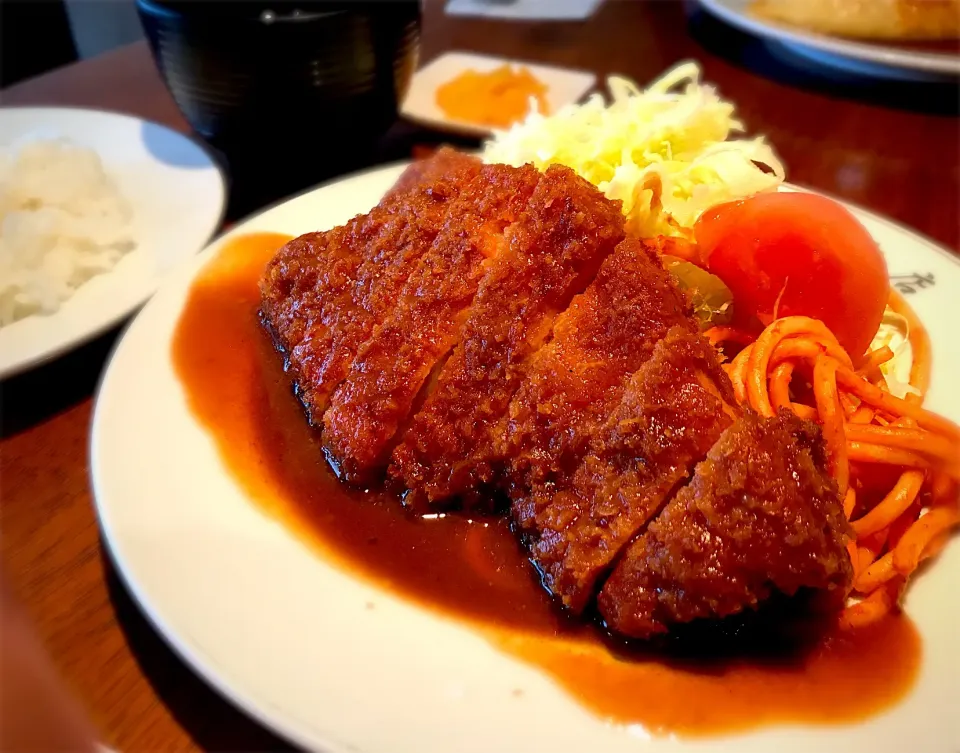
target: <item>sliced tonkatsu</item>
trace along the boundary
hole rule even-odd
[[[429,191],[433,183],[441,180],[446,181],[475,174],[479,170],[481,162],[478,158],[448,147],[442,147],[428,158],[416,161],[406,168],[394,184],[383,197],[381,203],[403,197],[410,189],[425,188]]]
[[[410,168],[400,179],[408,188],[392,191],[371,211],[325,233],[311,233],[289,242],[268,265],[261,281],[263,319],[284,356],[311,423],[319,424],[333,391],[348,372],[356,354],[376,325],[392,310],[404,284],[443,227],[451,204],[459,195],[464,183],[476,176],[482,166],[476,158],[442,153],[427,165]]]
[[[470,497],[495,480],[499,425],[523,378],[527,360],[537,352],[550,335],[554,319],[566,309],[573,296],[589,285],[603,261],[624,237],[623,220],[619,202],[610,201],[570,169],[555,164],[545,171],[522,216],[509,227],[506,250],[497,257],[481,282],[473,308],[461,332],[461,340],[440,373],[437,384],[394,451],[390,474],[413,492],[415,503],[436,504]]]
[[[791,596],[802,590],[816,592],[821,607],[840,608],[849,592],[853,569],[844,544],[850,529],[838,500],[836,484],[826,471],[826,459],[818,427],[783,411],[777,418],[764,419],[748,412],[727,430],[698,467],[692,481],[679,492],[624,555],[599,594],[598,607],[608,626],[617,633],[643,639],[666,631],[673,625],[708,618],[721,618],[756,607],[776,591]]]
[[[311,233],[288,243],[268,266],[261,281],[263,322],[276,342],[312,423],[322,428],[323,447],[343,479],[364,485],[380,479],[405,491],[405,501],[417,511],[485,504],[494,496],[508,502],[511,521],[548,591],[567,609],[578,614],[594,604],[611,631],[645,639],[700,618],[721,618],[754,607],[775,593],[817,592],[827,604],[839,605],[849,588],[853,570],[846,549],[848,529],[836,487],[826,471],[823,444],[816,426],[787,415],[765,420],[739,408],[715,348],[701,335],[684,296],[654,250],[663,244],[626,238],[621,207],[566,167],[486,165],[451,150],[409,168],[375,209],[325,233]]]
[[[335,394],[324,419],[326,445],[331,455],[339,460],[344,477],[358,482],[385,468],[396,433],[407,421],[416,397],[434,369],[458,342],[461,328],[471,312],[479,284],[490,267],[507,248],[512,225],[518,221],[542,175],[532,167],[516,168],[503,165],[488,165],[462,187],[458,198],[451,203],[442,229],[403,286],[390,313],[375,328],[358,353],[345,380]]]
[[[555,321],[551,341],[531,358],[520,388],[511,402],[502,428],[500,454],[509,467],[507,478],[516,499],[527,495],[527,489],[565,482],[575,470],[598,427],[621,397],[627,378],[650,358],[655,346],[673,326],[696,332],[684,297],[654,254],[636,240],[627,239],[603,262],[595,279]]]
[[[678,485],[685,481],[737,414],[730,381],[721,369],[714,349],[699,335],[682,326],[673,328],[656,346],[651,357],[630,378],[619,401],[595,435],[576,473],[562,485],[533,486],[529,495],[519,498],[513,505],[514,520],[524,534],[545,586],[573,611],[579,612],[591,601],[595,587],[628,544],[665,505]]]

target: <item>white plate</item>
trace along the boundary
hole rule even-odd
[[[88,281],[53,314],[28,317],[0,329],[0,378],[6,377],[53,358],[112,327],[142,304],[154,291],[169,270],[204,247],[221,222],[226,200],[225,178],[206,152],[192,140],[160,125],[117,113],[65,108],[0,108],[0,150],[24,137],[65,138],[76,144],[96,150],[106,169],[134,210],[133,235],[138,245],[111,270]]]
[[[927,52],[878,43],[871,43],[824,35],[776,24],[750,15],[746,10],[753,0],[699,0],[702,6],[732,25],[770,41],[782,43],[795,53],[822,63],[861,74],[899,78],[939,78],[960,76],[960,55]]]
[[[247,712],[304,747],[336,753],[500,753],[541,751],[579,753],[687,749],[674,739],[645,739],[635,728],[611,725],[591,714],[539,671],[501,653],[471,628],[382,591],[320,557],[296,535],[252,503],[221,462],[212,440],[191,414],[171,361],[171,338],[192,279],[229,238],[256,230],[295,234],[330,227],[370,208],[398,176],[402,167],[389,167],[347,178],[274,207],[233,228],[192,263],[178,270],[132,323],[113,356],[98,394],[92,431],[92,478],[103,535],[120,572],[145,612],[174,648],[207,680]],[[960,749],[960,718],[954,705],[960,694],[960,655],[955,627],[960,623],[960,545],[953,541],[937,562],[910,586],[907,608],[923,637],[922,675],[909,697],[887,713],[855,725],[831,727],[801,726],[771,728],[741,736],[702,740],[688,745],[698,750],[797,753],[819,750],[949,753]],[[930,407],[960,421],[960,397],[954,388],[960,364],[955,328],[960,316],[960,265],[947,252],[906,229],[861,210],[854,210],[883,248],[895,275],[930,274],[935,282],[909,297],[932,336],[935,358]],[[522,688],[522,703],[510,691]]]
[[[590,72],[464,52],[449,52],[430,62],[415,74],[408,94],[401,109],[401,113],[404,117],[431,128],[465,135],[483,137],[489,136],[493,131],[490,127],[448,118],[436,103],[436,92],[439,87],[467,70],[490,71],[505,64],[527,67],[533,75],[547,86],[546,97],[551,113],[566,105],[577,102],[593,88],[596,81],[596,75]]]

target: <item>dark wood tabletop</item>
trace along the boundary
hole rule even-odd
[[[680,59],[701,60],[706,78],[736,103],[749,132],[765,134],[787,164],[789,180],[832,193],[908,224],[956,252],[960,238],[960,128],[957,85],[860,80],[796,66],[783,51],[730,29],[692,6],[670,1],[608,0],[589,21],[528,24],[447,16],[440,0],[427,3],[423,22],[422,60],[428,60],[448,49],[462,49],[594,70],[601,77],[616,71],[645,83]],[[110,565],[99,536],[88,478],[88,436],[93,390],[118,333],[117,329],[50,364],[0,384],[2,431],[0,445],[0,550],[6,577],[27,608],[53,660],[98,725],[105,743],[122,751],[196,749],[259,750],[283,748],[285,744],[232,708],[186,668],[145,621]],[[190,131],[157,73],[146,43],[138,43],[90,60],[79,62],[0,92],[0,105],[68,105],[120,111]],[[420,144],[437,144],[447,137],[398,122],[377,152],[358,156],[358,165],[409,154]]]

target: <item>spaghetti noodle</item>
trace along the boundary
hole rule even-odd
[[[853,533],[848,549],[854,569],[853,598],[841,615],[841,624],[849,628],[870,624],[896,608],[907,581],[922,561],[940,552],[952,527],[960,523],[957,484],[960,479],[960,427],[921,407],[930,379],[930,342],[925,330],[906,302],[891,290],[890,308],[907,319],[913,356],[910,383],[920,394],[901,399],[889,393],[879,367],[894,356],[886,345],[867,354],[856,371],[850,357],[822,321],[794,315],[775,320],[752,341],[747,341],[742,331],[718,326],[705,333],[713,344],[744,346],[726,367],[738,401],[762,415],[771,417],[783,408],[821,424],[832,474],[836,480]],[[881,497],[865,493],[863,480],[879,471],[878,466],[888,466],[896,471],[896,483]]]

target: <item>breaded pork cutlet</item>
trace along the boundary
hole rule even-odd
[[[597,428],[604,423],[622,395],[627,378],[648,360],[657,344],[673,326],[696,332],[683,295],[655,256],[636,240],[627,239],[603,262],[595,279],[555,321],[551,341],[532,356],[519,389],[511,402],[501,433],[500,455],[508,465],[506,480],[513,499],[527,497],[530,490],[566,483],[579,464]]]
[[[804,588],[817,591],[823,606],[841,607],[852,580],[852,566],[844,544],[849,531],[835,484],[826,471],[826,459],[818,427],[783,411],[779,416],[767,420],[748,412],[724,433],[697,469],[691,482],[680,490],[641,537],[632,543],[600,592],[597,605],[609,628],[623,635],[642,638],[665,632],[673,625],[704,618],[721,618],[755,607],[775,591],[791,596]]]
[[[262,317],[284,357],[311,423],[319,424],[333,391],[346,375],[359,347],[367,340],[374,326],[390,313],[406,280],[442,228],[451,202],[457,197],[462,186],[480,171],[480,160],[461,155],[455,158],[441,151],[429,164],[411,167],[415,174],[400,177],[409,188],[392,192],[371,211],[325,233],[312,233],[289,242],[270,263],[261,278]]]
[[[681,293],[652,251],[625,236],[620,208],[567,168],[484,166],[474,159],[445,151],[409,170],[374,210],[328,232],[303,235],[280,250],[262,278],[262,319],[275,338],[313,423],[322,423],[328,457],[350,480],[367,482],[386,465],[389,479],[411,491],[406,500],[419,509],[487,503],[493,490],[508,493],[512,521],[548,589],[574,614],[595,603],[609,629],[623,635],[644,639],[702,618],[721,618],[753,608],[775,593],[815,592],[824,605],[839,607],[851,585],[852,569],[845,547],[848,527],[835,486],[827,474],[824,446],[815,426],[786,413],[766,420],[738,408],[715,349],[700,334]]]
[[[393,309],[382,323],[377,325],[355,359],[349,374],[335,393],[324,419],[324,440],[329,453],[339,461],[344,477],[355,482],[366,481],[385,468],[396,432],[405,424],[416,398],[430,374],[456,344],[484,274],[507,245],[505,232],[521,215],[542,174],[532,167],[515,168],[503,165],[487,165],[474,178],[462,185],[457,199],[452,202],[443,228],[406,282]]]
[[[309,379],[315,402],[325,409],[334,390],[347,375],[357,353],[370,336],[375,326],[380,323],[393,311],[405,283],[446,223],[449,211],[467,182],[475,177],[481,166],[477,163],[471,163],[424,183],[419,183],[389,203],[387,214],[370,212],[366,222],[375,226],[363,242],[367,252],[349,287],[350,300],[332,300],[324,308],[321,328],[301,350],[325,354],[321,368]],[[300,355],[295,348],[293,357]]]
[[[730,382],[720,367],[715,350],[698,334],[690,332],[689,326],[674,327],[657,345],[650,359],[630,377],[621,398],[593,439],[590,449],[568,483],[531,488],[531,493],[513,503],[513,516],[526,541],[546,587],[573,612],[580,612],[593,598],[595,589],[626,546],[662,508],[679,484],[683,483],[738,413]]]
[[[346,286],[362,260],[359,248],[353,250],[342,242],[349,234],[350,223],[326,232],[312,232],[298,237],[285,244],[269,262],[261,278],[261,302],[260,313],[262,320],[285,357],[299,344],[322,308],[324,300],[329,292]],[[288,364],[293,370],[296,378],[296,366]]]
[[[328,293],[338,290],[354,278],[360,265],[369,254],[365,244],[372,236],[365,237],[363,231],[375,229],[377,222],[367,222],[367,215],[357,215],[348,222],[329,231],[308,233],[291,241],[280,250],[267,266],[261,280],[262,299],[262,313],[287,353],[300,342],[312,318],[312,312],[320,306]],[[406,201],[406,194],[415,190],[431,190],[433,182],[469,176],[479,171],[479,159],[444,147],[429,159],[417,162],[406,169],[396,183],[372,211],[387,212]]]
[[[394,452],[390,474],[413,492],[413,504],[447,503],[453,497],[475,494],[494,480],[499,426],[522,379],[527,359],[539,350],[549,335],[556,316],[566,308],[573,296],[589,284],[603,260],[625,236],[619,202],[611,202],[569,168],[553,165],[543,174],[522,216],[507,230],[508,247],[497,257],[482,280],[459,343],[441,371],[436,385]]]

